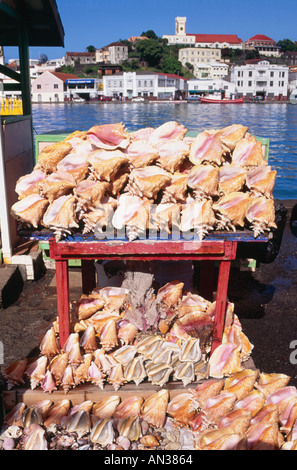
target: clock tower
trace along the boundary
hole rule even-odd
[[[175,34],[180,36],[181,35],[186,35],[186,17],[176,17],[175,20]]]

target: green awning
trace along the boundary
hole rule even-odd
[[[197,94],[206,93],[211,94],[216,92],[220,92],[220,90],[189,90],[187,91],[191,94]]]

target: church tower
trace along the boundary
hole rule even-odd
[[[186,35],[186,17],[176,17],[175,20],[175,34],[178,35]]]

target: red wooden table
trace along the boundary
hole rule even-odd
[[[94,260],[118,259],[150,261],[155,260],[187,260],[207,262],[212,261],[219,261],[216,304],[214,320],[215,320],[212,351],[221,343],[224,326],[227,298],[227,293],[231,262],[236,259],[237,245],[237,240],[228,240],[224,239],[196,241],[169,240],[136,240],[132,242],[124,241],[62,241],[56,242],[54,238],[49,239],[50,257],[55,260],[56,272],[57,306],[58,310],[60,343],[62,348],[70,333],[70,310],[69,287],[68,260],[75,259],[80,259],[82,263],[82,280],[83,292],[88,295],[95,286],[95,279]],[[208,270],[203,270],[202,283],[207,287]]]

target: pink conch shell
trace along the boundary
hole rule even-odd
[[[168,404],[167,409],[167,413],[176,421],[186,426],[187,426],[189,421],[194,417],[199,407],[199,403],[195,397],[195,392],[190,390],[180,394],[173,398]]]
[[[61,353],[63,354],[59,354],[52,359],[50,363],[49,368],[55,381],[57,385],[61,384],[64,373],[68,364],[68,353]]]
[[[208,399],[216,396],[220,393],[223,388],[224,384],[224,380],[218,380],[210,379],[202,383],[197,385],[197,387],[195,390],[195,396],[199,403],[202,408],[204,407]]]
[[[248,127],[242,125],[234,124],[233,124],[217,131],[217,136],[219,136],[223,144],[224,149],[230,151],[234,150],[235,147],[238,142],[245,136],[247,131],[248,131]]]
[[[34,169],[40,169],[47,173],[51,173],[57,171],[57,166],[60,161],[67,155],[68,155],[73,148],[70,142],[60,141],[48,146],[44,147],[38,156],[38,162]]]
[[[153,163],[157,159],[159,155],[157,149],[147,142],[147,140],[138,139],[132,141],[124,152],[133,168],[140,168],[145,167]]]
[[[247,431],[251,422],[251,412],[244,409],[237,409],[239,410],[232,411],[224,417],[218,422],[218,429],[229,429],[233,433],[237,434],[242,435]]]
[[[79,198],[79,202],[83,208],[83,204],[87,204],[95,208],[99,204],[101,204],[111,188],[109,183],[105,181],[100,181],[84,180],[78,184],[74,190],[74,194]]]
[[[69,411],[71,406],[71,402],[69,400],[65,399],[53,405],[53,407],[49,409],[47,417],[45,421],[44,422],[44,428],[48,428],[53,425],[59,425],[62,418],[66,416],[67,415]]]
[[[73,313],[77,316],[79,320],[84,320],[90,317],[100,310],[104,307],[105,303],[104,299],[96,297],[90,295],[86,297],[82,296],[77,302],[74,303],[73,309]]]
[[[158,290],[156,300],[165,304],[169,308],[177,305],[181,299],[182,298],[184,283],[177,280],[176,280],[168,283],[167,283]]]
[[[128,160],[124,153],[119,150],[114,150],[110,151],[106,150],[101,150],[97,149],[88,156],[88,162],[91,167],[90,169],[98,180],[110,182],[115,180],[117,174],[128,162]]]
[[[242,190],[246,181],[247,173],[247,169],[238,165],[233,164],[229,165],[222,166],[219,170],[219,176],[218,187],[219,193],[223,195],[233,192],[237,192]]]
[[[141,408],[144,401],[144,399],[140,396],[131,396],[122,401],[117,407],[115,411],[113,416],[114,418],[118,418],[124,420],[125,418],[133,416],[133,417],[140,416]]]
[[[151,221],[152,225],[155,229],[160,231],[160,237],[162,233],[170,234],[174,229],[179,237],[180,214],[180,205],[175,203],[161,203],[153,207],[151,214]]]
[[[20,402],[12,408],[12,410],[7,413],[4,418],[4,424],[10,426],[16,426],[21,427],[23,424],[23,416],[26,409],[26,404],[22,402]]]
[[[19,197],[19,199],[23,199],[23,198],[33,194],[39,194],[39,188],[38,184],[47,176],[43,171],[39,170],[35,170],[31,172],[31,173],[24,176],[20,177],[16,183],[15,190]]]
[[[49,204],[49,201],[38,194],[32,194],[16,202],[11,208],[11,213],[14,218],[18,220],[22,223],[26,225],[32,226],[36,229],[42,223],[42,219]]]
[[[153,165],[143,168],[133,169],[130,174],[129,181],[129,192],[133,195],[145,198],[152,199],[156,199],[159,192],[164,188],[171,182],[171,175],[166,171],[162,168]]]
[[[278,408],[280,414],[283,412],[287,405],[290,400],[297,398],[297,392],[296,387],[292,386],[287,386],[282,388],[281,388],[274,392],[269,395],[266,399],[266,403],[269,404],[276,404]]]
[[[126,378],[124,376],[124,372],[123,367],[121,364],[117,364],[110,369],[108,377],[108,381],[113,387],[116,392],[123,384],[127,382]]]
[[[48,359],[46,356],[41,356],[41,357],[37,359],[28,367],[26,371],[26,375],[30,378],[30,382],[31,388],[32,390],[39,386],[42,382],[46,374],[47,369]]]
[[[247,135],[237,143],[233,152],[232,157],[232,163],[248,167],[252,166],[267,165],[267,161],[264,156],[261,140],[257,142],[256,138],[250,135]]]
[[[153,146],[161,142],[173,139],[177,139],[182,140],[187,132],[187,130],[184,125],[180,125],[175,121],[168,121],[156,128],[150,133],[149,141]]]
[[[77,333],[71,333],[65,343],[63,348],[64,352],[68,353],[69,359],[69,364],[76,366],[77,366],[83,362],[83,361],[80,350],[79,338],[79,334]]]
[[[284,374],[272,373],[271,374],[261,373],[258,381],[255,385],[255,387],[263,393],[266,397],[270,395],[280,389],[286,387],[290,380],[289,376]]]
[[[96,336],[96,331],[94,327],[93,326],[89,326],[85,332],[80,340],[80,345],[84,350],[86,354],[90,353],[98,349],[97,343]]]
[[[104,386],[105,374],[105,373],[102,372],[95,363],[96,362],[91,362],[91,364],[88,370],[88,381],[95,385],[99,386],[103,391]]]
[[[117,210],[116,210],[112,219],[112,223],[115,229],[124,231],[126,226],[127,235],[130,242],[142,235],[145,235],[147,227],[149,229],[149,213],[150,201],[146,199],[128,194],[122,194],[119,199],[119,204]]]
[[[189,153],[189,145],[185,142],[181,140],[177,139],[170,139],[170,140],[162,142],[156,145],[159,155],[157,162],[163,169],[171,173],[178,171],[181,167]]]
[[[250,190],[253,196],[264,196],[268,198],[274,197],[272,195],[276,177],[277,173],[277,170],[272,170],[270,166],[261,165],[261,166],[249,169],[246,180],[247,186]]]
[[[242,398],[253,390],[258,373],[259,372],[249,369],[245,369],[236,373],[225,379],[224,389],[227,391],[236,394],[237,400],[241,400]]]
[[[53,357],[60,353],[60,350],[57,337],[55,331],[53,327],[51,327],[46,333],[43,339],[40,344],[40,350],[42,354],[47,356],[49,357]]]
[[[142,407],[141,416],[146,421],[152,426],[157,428],[161,428],[165,425],[167,407],[169,398],[169,393],[167,389],[163,389],[158,392],[152,395],[146,399]]]
[[[98,292],[101,298],[105,301],[105,307],[111,311],[112,312],[119,312],[127,298],[127,296],[129,292],[129,290],[121,287],[105,287],[98,290],[98,291],[95,289],[92,291],[94,295],[94,293]]]
[[[76,213],[76,198],[71,195],[66,196],[62,196],[57,199],[51,204],[49,206],[43,218],[43,225],[51,229],[55,230],[56,235],[56,239],[59,240],[63,234],[71,234],[71,229],[78,228],[78,223]]]
[[[81,364],[74,370],[73,375],[75,385],[78,385],[87,381],[89,377],[88,373],[92,360],[92,354],[90,353],[85,355],[83,359],[83,363]]]
[[[223,343],[216,348],[213,352],[210,358],[209,363],[210,368],[209,373],[211,377],[216,378],[221,378],[225,375],[231,375],[237,372],[239,372],[244,368],[241,366],[240,355],[240,349],[236,344],[232,343]]]
[[[252,198],[247,208],[246,213],[246,217],[254,233],[255,238],[260,234],[270,230],[272,228],[277,228],[277,225],[275,223],[275,216],[274,199],[266,199],[263,195],[262,197]]]
[[[61,196],[70,194],[76,186],[76,182],[72,175],[66,172],[59,171],[54,173],[53,173],[48,176],[40,182],[38,186],[40,190],[40,195],[46,198],[51,203],[56,199],[57,199]]]
[[[57,388],[57,387],[53,377],[49,369],[46,373],[41,385],[42,388],[44,392],[48,392],[50,393],[58,389]]]
[[[210,423],[216,424],[233,409],[234,405],[236,401],[236,395],[232,393],[226,392],[222,392],[215,397],[209,398],[206,402],[203,410],[205,413]]]
[[[195,443],[195,449],[200,450],[237,450],[240,445],[241,447],[242,436],[238,434],[232,434],[229,429],[215,429],[217,430],[206,431],[198,435],[198,437]]]
[[[109,319],[103,327],[100,333],[100,340],[102,348],[103,348],[107,351],[111,350],[112,349],[117,346],[118,346],[118,341],[116,325],[116,320],[112,319]]]
[[[161,203],[186,203],[187,191],[188,187],[187,186],[187,181],[188,179],[187,174],[179,173],[174,173],[172,176],[171,183],[164,188]]]
[[[108,397],[93,405],[93,414],[100,419],[108,419],[112,418],[120,402],[120,397],[116,395],[113,395]]]
[[[190,161],[195,165],[199,165],[205,162],[212,163],[219,165],[222,163],[223,149],[222,143],[219,137],[212,133],[205,131],[201,132],[203,133],[198,134],[191,146],[189,157]]]
[[[119,340],[125,345],[127,345],[132,344],[135,338],[138,331],[137,327],[127,320],[126,319],[122,319],[118,321],[117,322],[117,335]]]
[[[248,446],[248,450],[278,450],[280,446],[279,438],[280,440],[280,434],[277,423],[271,424],[260,423],[250,427],[246,434]]]
[[[235,404],[234,409],[244,409],[250,411],[253,418],[257,413],[258,413],[264,404],[265,402],[265,397],[263,393],[259,391],[255,390],[253,390],[245,396]]]
[[[183,205],[181,216],[180,230],[186,235],[188,231],[194,230],[196,236],[201,240],[207,235],[209,231],[214,229],[215,223],[216,222],[215,215],[213,209],[213,204],[212,200],[208,199],[203,199],[199,201],[192,200]]]
[[[82,141],[83,143],[78,146],[75,150],[70,153],[59,162],[56,170],[66,172],[72,176],[75,180],[77,184],[84,180],[87,176],[89,172],[89,168],[87,160],[88,155],[93,151],[92,145],[86,141]]]
[[[218,202],[213,204],[213,209],[215,212],[218,220],[217,227],[218,230],[231,229],[236,232],[236,227],[244,227],[247,210],[249,203],[250,205],[251,200],[248,193],[240,192],[232,192],[222,197]]]
[[[257,424],[260,423],[264,423],[273,424],[278,422],[279,420],[279,415],[278,408],[276,404],[264,404],[264,406],[256,414],[251,420],[251,425]]]
[[[233,325],[224,329],[223,337],[222,342],[226,342],[233,343],[237,344],[240,348],[240,356],[242,361],[247,361],[250,356],[254,346],[250,342],[246,335],[243,333],[242,329],[239,325],[233,324]]]
[[[197,200],[205,198],[210,198],[217,195],[218,186],[219,180],[219,169],[210,165],[195,165],[188,174],[188,178],[187,182],[189,187],[193,190],[194,196]]]
[[[125,131],[123,123],[116,123],[114,124],[105,124],[93,127],[88,130],[87,135],[88,141],[93,145],[101,149],[114,150],[118,148],[125,149],[129,145],[130,139],[129,134]]]
[[[153,127],[146,127],[130,133],[130,135],[132,142],[136,141],[137,140],[141,140],[148,141],[154,129]]]

